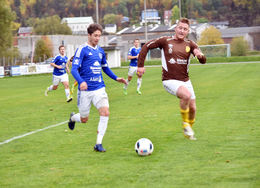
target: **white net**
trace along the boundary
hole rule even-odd
[[[207,58],[208,57],[228,57],[232,56],[230,54],[230,44],[220,44],[216,45],[203,45],[199,46],[201,50]]]

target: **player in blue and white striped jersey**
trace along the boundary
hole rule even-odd
[[[130,61],[130,63],[128,71],[128,75],[127,84],[124,85],[123,90],[125,95],[127,95],[127,88],[129,84],[132,79],[133,75],[136,73],[137,69],[137,59],[139,55],[141,49],[140,44],[140,43],[139,39],[135,39],[134,42],[134,46],[130,48],[130,49],[128,53],[128,58]],[[138,78],[137,79],[137,92],[140,96],[141,95],[141,91],[140,90],[142,81],[142,77],[140,77],[137,73]]]
[[[67,56],[65,56],[65,48],[62,44],[60,47],[59,45],[59,52],[60,54],[55,57],[50,64],[50,65],[54,67],[53,74],[53,84],[46,89],[45,92],[45,96],[48,96],[48,92],[52,91],[57,89],[60,82],[64,85],[65,90],[65,94],[67,98],[67,102],[70,102],[72,99],[70,95],[69,84],[69,78],[67,72],[69,73],[69,70],[66,64],[68,60]]]
[[[111,78],[119,82],[126,84],[126,80],[124,78],[120,78],[115,75],[108,66],[105,53],[103,49],[98,45],[102,32],[102,27],[98,24],[91,24],[88,28],[88,41],[85,45],[81,45],[76,51],[73,59],[71,72],[74,77],[78,83],[78,105],[79,113],[75,114],[72,111],[69,121],[68,125],[71,130],[73,130],[75,126],[75,122],[87,123],[92,102],[99,112],[100,120],[98,126],[98,131],[96,145],[94,146],[94,150],[101,152],[107,151],[103,148],[102,143],[103,137],[106,131],[109,118],[109,105],[108,98],[107,94],[105,90],[105,85],[102,74],[102,70]]]

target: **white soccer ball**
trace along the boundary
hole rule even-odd
[[[151,155],[154,149],[154,147],[152,143],[149,139],[145,138],[142,138],[138,140],[135,145],[135,150],[138,155],[143,156]]]

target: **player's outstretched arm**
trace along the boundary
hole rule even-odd
[[[206,58],[204,54],[198,49],[194,49],[194,51],[193,51],[195,56],[196,56],[201,64],[205,64],[206,62]]]
[[[117,77],[116,81],[120,83],[128,84],[127,83],[127,81],[123,78],[121,78]]]

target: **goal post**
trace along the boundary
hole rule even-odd
[[[203,54],[205,54],[206,57],[229,57],[231,56],[230,45],[231,44],[217,44],[215,45],[200,45],[199,47],[201,50]]]

